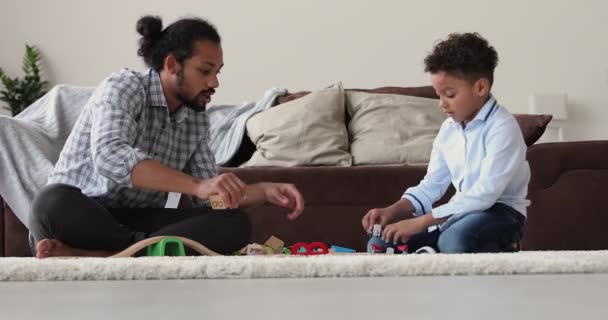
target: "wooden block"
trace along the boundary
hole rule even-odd
[[[224,202],[221,196],[216,194],[212,195],[210,195],[208,200],[211,206],[214,210],[220,210],[227,209],[227,207]]]
[[[249,244],[247,247],[247,252],[246,250],[247,255],[266,255],[267,253],[266,249],[261,245],[256,243],[252,243],[254,244]]]
[[[265,243],[266,246],[271,247],[274,251],[276,253],[281,253],[284,246],[284,242],[276,237],[275,236],[271,236]]]

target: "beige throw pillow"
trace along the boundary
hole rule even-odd
[[[413,164],[428,163],[433,141],[446,117],[438,105],[438,100],[433,99],[391,94],[374,94],[362,92],[346,92],[346,105],[351,119],[348,126],[351,142],[350,148],[354,165],[389,164]]]
[[[259,166],[318,166],[322,165],[335,166],[351,166],[352,159],[348,151],[348,136],[345,124],[344,89],[340,83],[334,86],[313,92],[299,99],[281,104],[258,114],[249,119],[247,123],[247,133],[256,146],[256,150],[249,161],[241,165],[246,167]]]

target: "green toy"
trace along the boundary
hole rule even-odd
[[[183,243],[180,239],[172,237],[166,237],[156,243],[152,244],[147,247],[147,256],[185,256],[185,252]]]

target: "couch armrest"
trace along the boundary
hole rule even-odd
[[[530,185],[530,189],[542,189],[547,188],[555,183],[564,172],[575,170],[608,170],[608,140],[602,140],[600,141],[580,141],[548,143],[535,144],[529,148],[527,155],[530,167],[534,169],[533,176]]]
[[[527,250],[585,250],[608,249],[608,235],[605,231],[605,227],[608,223],[608,215],[604,199],[608,188],[608,141],[577,141],[573,142],[547,143],[530,146],[527,156],[532,170],[532,177],[529,185],[528,196],[532,203],[529,207],[523,246]]]
[[[0,197],[0,257],[15,256],[19,257],[26,256],[31,256],[31,252],[28,240],[28,230],[21,222],[13,212],[6,202]]]

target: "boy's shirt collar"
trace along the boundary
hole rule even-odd
[[[490,94],[487,101],[486,102],[482,107],[476,116],[472,121],[480,120],[485,122],[496,108],[497,106],[497,102],[495,98],[494,98],[492,94]]]
[[[482,107],[473,120],[469,122],[469,124],[475,122],[483,121],[483,122],[487,121],[487,120],[494,110],[498,107],[497,102],[497,101],[492,94],[490,94],[487,100]],[[447,120],[451,121],[452,126],[453,125],[460,125],[460,123],[455,121],[452,117]]]

